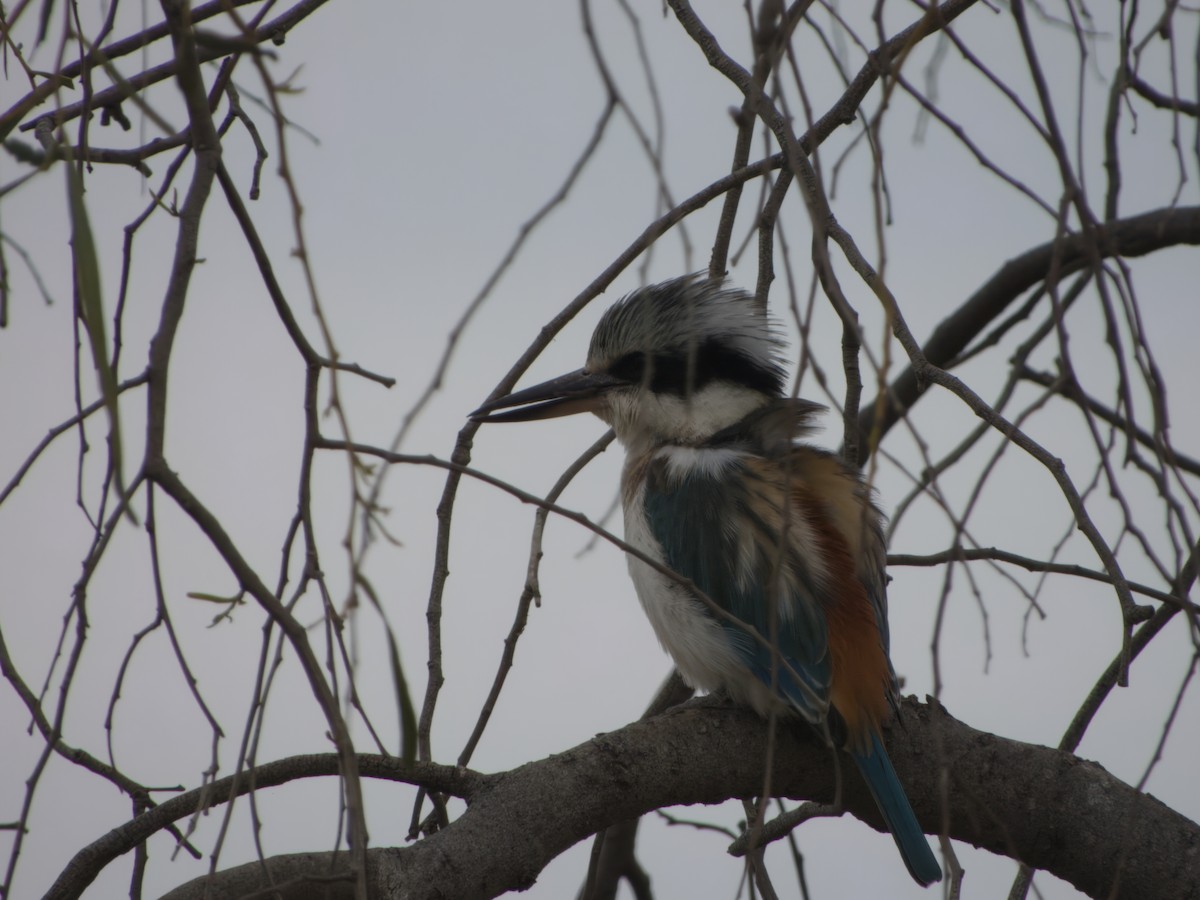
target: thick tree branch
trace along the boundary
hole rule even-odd
[[[470,776],[473,797],[467,812],[445,829],[405,849],[371,849],[367,881],[373,897],[484,898],[531,886],[545,865],[575,843],[606,827],[662,806],[716,802],[753,796],[761,786],[767,727],[754,714],[705,699],[596,738],[565,752],[492,777]],[[905,727],[890,730],[888,748],[920,820],[931,830],[940,822],[949,822],[949,836],[1052,872],[1093,897],[1135,897],[1141,900],[1200,898],[1200,827],[1148,795],[1139,793],[1098,766],[1071,754],[982,733],[954,719],[943,708],[905,702]],[[813,732],[799,724],[780,728],[773,782],[782,796],[828,801],[835,795],[835,768]],[[314,853],[275,857],[269,861],[281,898],[306,895],[318,877],[331,896],[348,896],[352,881],[329,880],[346,874],[345,855]],[[262,887],[263,866],[254,863],[190,882],[167,895],[174,900],[241,896]],[[864,785],[855,776],[841,786],[847,811],[879,828],[882,824]],[[364,773],[375,773],[369,757],[363,757]],[[444,782],[444,766],[428,770]],[[51,893],[51,897],[76,897],[77,891]],[[145,836],[129,836],[129,847]],[[938,809],[943,791],[948,807]]]

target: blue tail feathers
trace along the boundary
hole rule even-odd
[[[916,882],[924,886],[942,880],[942,871],[916,818],[902,786],[878,736],[872,733],[870,746],[865,754],[856,752],[850,753],[863,776],[910,873]]]

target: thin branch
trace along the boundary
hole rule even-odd
[[[955,311],[945,318],[921,345],[925,357],[932,365],[945,366],[957,357],[985,328],[1026,291],[1044,281],[1055,259],[1059,277],[1079,270],[1089,263],[1085,241],[1079,235],[1071,234],[1062,239],[1042,244],[1008,261]],[[1168,247],[1183,245],[1200,245],[1200,206],[1166,208],[1112,222],[1098,229],[1096,243],[1102,256],[1140,257]],[[929,385],[921,381],[915,368],[909,368],[890,384],[881,412],[876,412],[880,404],[873,402],[865,405],[859,419],[860,435],[886,434],[915,402]]]

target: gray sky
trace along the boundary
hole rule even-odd
[[[322,306],[342,358],[398,379],[391,390],[343,374],[338,385],[355,440],[386,446],[426,385],[448,335],[527,219],[559,185],[589,138],[605,98],[572,3],[408,4],[329,4],[289,37],[269,66],[298,89],[282,99],[288,117],[320,140],[289,131],[288,154],[304,206],[303,226]],[[297,489],[303,365],[285,336],[222,198],[213,195],[173,368],[168,459],[226,524],[247,557],[273,584]],[[568,521],[550,521],[541,573],[542,607],[534,610],[507,687],[471,766],[494,772],[559,751],[635,719],[670,668],[635,600],[620,552],[602,543],[581,556],[590,534]],[[1038,597],[1048,617],[1031,617],[1018,591],[980,566],[974,569],[986,611],[957,572],[938,648],[943,703],[971,727],[1052,746],[1119,644],[1118,603],[1103,585],[1052,579]],[[444,382],[401,449],[448,457],[457,430],[548,320],[585,286],[656,216],[653,172],[619,114],[569,198],[535,233],[461,338]],[[1054,219],[992,177],[935,122],[915,141],[916,105],[897,92],[884,128],[892,221],[886,229],[886,277],[918,339],[1010,257],[1054,237]],[[533,511],[490,487],[465,481],[457,508],[444,622],[446,680],[432,739],[437,759],[452,763],[470,732],[490,684],[525,576]],[[45,432],[72,413],[72,333],[63,177],[52,173],[2,201],[0,227],[34,254],[56,303],[44,307],[18,264],[7,330],[0,333],[1,471],[5,482]],[[77,437],[63,437],[0,508],[0,625],[27,682],[41,686],[90,534],[74,502]],[[210,629],[214,609],[186,592],[231,593],[234,581],[190,523],[160,495],[156,509],[170,613],[204,696],[228,731],[219,753],[224,775],[236,759],[261,643],[261,618],[252,606]],[[728,171],[737,93],[708,66],[674,19],[651,5],[638,10],[666,116],[664,168],[677,201]],[[111,734],[116,762],[146,784],[195,786],[209,758],[211,737],[160,631],[133,658]],[[154,618],[144,533],[123,529],[89,590],[90,635],[68,711],[65,739],[105,758],[105,715],[118,668],[134,633]],[[425,668],[425,612],[442,475],[406,467],[390,472],[383,500],[398,547],[378,543],[368,561],[419,703]],[[1195,648],[1176,621],[1102,710],[1079,750],[1126,781],[1141,779]],[[128,816],[128,802],[110,787],[54,759],[37,795],[14,896],[39,894],[74,852]],[[1004,455],[970,524],[976,542],[1044,558],[1070,529],[1071,515],[1045,470],[1012,448]],[[931,896],[910,883],[889,838],[850,818],[806,825],[799,833],[813,896]],[[1030,127],[950,51],[937,99],[1004,170],[1056,203],[1058,170]],[[1195,253],[1175,251],[1131,264],[1156,361],[1170,385],[1195,383]],[[604,428],[582,418],[481,430],[472,464],[539,494]],[[722,836],[648,818],[640,851],[661,896],[733,897],[742,871]],[[273,151],[253,211],[283,285],[311,340],[319,336],[293,249],[296,242],[269,117],[250,99],[262,91],[250,65],[238,68],[243,101]],[[932,635],[943,570],[892,569],[892,657],[911,694],[933,691]],[[262,793],[258,799],[266,854],[331,846],[337,810],[333,781]],[[138,237],[121,373],[142,368],[174,239],[174,220],[158,215]],[[1143,115],[1125,141],[1123,213],[1169,205],[1180,180],[1168,147],[1170,117]],[[259,760],[330,749],[323,721],[289,653],[269,705]],[[116,298],[122,228],[149,199],[133,170],[98,169],[88,182],[108,305]],[[1147,788],[1185,816],[1200,818],[1200,783],[1192,771],[1200,710],[1191,692]],[[320,457],[315,510],[334,603],[346,598],[347,464],[334,454]],[[364,609],[350,631],[361,661],[357,688],[390,751],[398,740],[385,644],[376,613]],[[15,820],[41,742],[24,734],[26,716],[12,690],[0,690],[1,820]],[[1111,22],[1101,22],[1085,74],[1084,166],[1095,207],[1103,190],[1098,131],[1116,51]],[[646,124],[652,111],[626,18],[615,5],[596,4],[596,32],[629,102]],[[591,329],[604,306],[641,282],[636,263],[554,341],[522,381],[528,384],[581,365]],[[833,210],[876,262],[869,159],[860,145],[840,170]],[[956,28],[1001,75],[1022,71],[1010,15],[979,5]],[[719,203],[687,219],[691,256],[674,235],[655,246],[647,277],[659,280],[706,265]],[[914,413],[914,427],[940,459],[977,421],[958,400],[930,394]],[[1076,414],[1057,404],[1025,424],[1083,483],[1090,475]],[[622,452],[614,445],[576,480],[561,502],[598,519],[613,499]],[[369,782],[367,800],[373,845],[403,844],[413,792]],[[946,546],[948,526],[931,502],[918,501],[899,526],[892,552],[931,553]],[[968,899],[1006,894],[1016,864],[956,844]],[[1051,28],[1042,49],[1056,96],[1069,111],[1078,82],[1073,38]],[[811,326],[811,350],[840,397],[840,325],[820,298]],[[1071,320],[1076,366],[1096,380],[1112,377],[1096,315]],[[796,43],[814,110],[823,111],[840,91],[811,33]],[[791,194],[783,221],[802,301],[808,289],[810,228],[798,194]],[[527,897],[571,897],[586,869],[586,844],[551,864]],[[146,891],[155,894],[206,870],[158,837]],[[744,12],[732,4],[702,3],[696,9],[732,55],[747,58]],[[884,353],[882,316],[867,290],[840,261],[839,273],[878,360]],[[1200,446],[1192,396],[1173,395],[1172,440],[1182,449]],[[244,802],[220,858],[222,868],[255,858]],[[905,474],[884,461],[874,479],[887,512],[910,490]],[[236,125],[224,156],[235,178],[248,185],[253,150]],[[143,395],[130,394],[121,408],[131,459],[140,451]],[[992,362],[959,373],[989,401],[1002,383]],[[898,428],[886,445],[912,472],[923,466],[913,438]],[[959,509],[988,453],[975,451],[976,462],[947,480]],[[128,864],[112,865],[92,891],[97,898],[127,891]],[[1117,512],[1102,487],[1088,502],[1107,535],[1116,535]],[[742,812],[733,806],[673,811],[734,828]],[[820,151],[825,175],[857,132],[846,128]],[[790,322],[781,250],[772,310]],[[183,122],[170,84],[150,95],[177,125]],[[752,288],[756,255],[752,244],[730,277]],[[918,15],[910,5],[888,4],[889,33]],[[106,146],[139,140],[93,124],[92,142]],[[1078,534],[1062,558],[1099,568]],[[1136,553],[1124,554],[1128,577],[1158,583]],[[222,812],[198,823],[197,844],[210,849]],[[85,468],[86,491],[94,498],[103,459],[93,451]],[[783,853],[773,866],[781,891],[797,894]],[[1046,897],[1076,896],[1044,873],[1036,883]],[[1195,157],[1178,202],[1197,203]],[[311,595],[299,606],[303,621],[318,622],[320,603]],[[832,415],[817,442],[836,447],[840,432]],[[1028,80],[1015,73],[1013,86],[1032,104]],[[919,83],[925,48],[905,71]],[[810,376],[800,393],[828,401]],[[21,171],[4,156],[0,184]],[[103,428],[88,431],[94,451],[103,449]],[[363,751],[374,749],[365,728],[354,726]],[[167,160],[151,160],[156,185]],[[1052,345],[1037,359],[1052,368]]]

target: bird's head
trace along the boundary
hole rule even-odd
[[[606,311],[593,334],[584,368],[489,402],[471,414],[476,421],[527,421],[589,411],[611,424],[619,440],[631,449],[668,444],[698,445],[783,394],[785,374],[780,357],[782,343],[766,315],[745,292],[695,274],[635,290]]]

